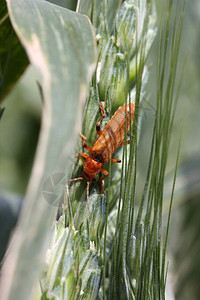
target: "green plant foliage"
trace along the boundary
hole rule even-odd
[[[44,104],[40,137],[33,169],[26,197],[26,202],[23,208],[17,231],[13,240],[12,245],[3,268],[3,272],[1,284],[1,296],[10,299],[27,299],[42,267],[41,263],[43,246],[47,239],[50,228],[56,214],[56,208],[45,200],[46,194],[42,193],[44,185],[53,174],[57,172],[65,173],[70,167],[69,154],[71,157],[74,147],[76,130],[80,127],[81,113],[88,86],[88,81],[94,69],[96,57],[96,47],[93,32],[88,18],[82,15],[41,0],[8,0],[8,10],[12,24],[27,52],[30,60],[41,72],[43,80],[42,86],[43,90]],[[28,282],[24,283],[25,277]]]
[[[81,296],[84,290],[84,298],[96,298],[93,296],[97,295],[99,289],[101,276],[101,267],[98,265],[99,261],[96,251],[94,251],[92,243],[89,247],[84,246],[84,235],[80,236],[76,230],[72,228],[65,228],[65,217],[59,219],[55,226],[54,232],[52,236],[53,240],[52,247],[48,254],[49,256],[48,267],[43,276],[44,279],[41,282],[41,288],[43,292],[42,297],[46,297],[48,300],[52,296],[58,297],[60,299],[74,299],[78,297],[82,298]],[[83,247],[84,247],[84,253],[78,250]],[[77,286],[82,288],[77,290]],[[80,262],[77,265],[76,262]]]
[[[82,256],[91,250],[91,243],[98,262],[93,272],[95,277],[94,282],[99,282],[97,278],[100,270],[101,279],[99,289],[95,284],[86,288],[84,276],[80,271],[77,285],[70,284],[73,291],[77,287],[80,292],[72,296],[68,294],[69,299],[165,299],[167,268],[165,264],[168,234],[180,147],[179,143],[168,219],[166,230],[162,235],[162,211],[165,176],[170,139],[180,87],[180,82],[175,88],[176,76],[176,64],[178,57],[184,8],[170,2],[168,3],[167,14],[163,16],[160,28],[160,44],[158,62],[158,75],[155,89],[157,90],[156,109],[148,171],[142,195],[136,197],[137,181],[137,145],[139,136],[141,100],[144,94],[148,73],[145,64],[148,53],[156,31],[155,24],[155,10],[153,3],[142,1],[125,1],[115,18],[113,35],[109,36],[105,19],[101,14],[99,26],[96,30],[98,41],[99,60],[85,108],[83,127],[83,133],[88,139],[88,143],[92,145],[96,137],[94,132],[95,124],[100,115],[98,104],[99,100],[105,100],[105,105],[108,115],[112,116],[114,110],[125,102],[117,102],[119,97],[124,93],[121,99],[135,101],[136,107],[134,123],[130,133],[130,147],[124,146],[124,150],[120,149],[116,156],[123,157],[122,165],[107,166],[110,175],[108,180],[105,184],[106,196],[99,194],[98,182],[90,184],[89,208],[86,203],[86,182],[79,181],[66,186],[66,194],[63,215],[65,219],[64,231],[65,225],[77,230],[76,234],[82,242],[78,243],[74,240],[74,245],[79,246],[78,255]],[[132,39],[136,45],[128,44],[129,40],[124,36],[120,39],[120,28],[124,13],[127,17],[126,31],[135,35]],[[79,159],[72,173],[72,178],[81,176],[81,163]],[[73,261],[78,270],[81,265],[80,260],[77,256]],[[62,282],[58,281],[54,285],[53,289],[60,288]],[[133,78],[130,71],[133,64],[135,69]],[[76,151],[82,151],[79,143]],[[136,19],[139,11],[141,12],[140,19]],[[46,288],[45,292],[49,295],[51,291]],[[166,64],[170,66],[165,72]],[[146,16],[141,15],[146,10]],[[61,264],[63,268],[64,261]]]
[[[100,70],[99,93],[101,101],[105,101],[108,108],[113,114],[119,106],[124,104],[124,99],[127,99],[129,89],[129,83],[132,87],[135,86],[136,74],[136,68],[140,68],[143,70],[149,51],[156,33],[155,26],[155,7],[151,5],[147,5],[145,1],[125,1],[119,11],[114,23],[114,35],[110,36],[109,41],[104,38],[105,32],[105,25],[100,24],[97,32],[100,35],[99,42],[100,61],[101,65]],[[110,103],[107,101],[108,95],[109,93]],[[107,32],[106,37],[109,36]]]
[[[167,268],[165,264],[167,241],[178,162],[180,143],[177,156],[167,227],[163,235],[162,213],[165,176],[169,146],[180,85],[176,85],[176,73],[184,8],[169,0],[165,15],[161,18],[157,81],[154,86],[157,91],[156,108],[148,170],[142,194],[137,195],[137,147],[140,134],[139,130],[142,117],[141,104],[145,94],[145,86],[149,72],[146,63],[148,54],[156,33],[156,13],[154,0],[126,0],[117,4],[118,9],[112,16],[112,22],[108,13],[109,1],[78,1],[77,10],[88,15],[95,27],[98,50],[98,60],[96,70],[92,79],[84,111],[82,132],[88,139],[87,144],[92,145],[96,138],[95,125],[100,115],[99,102],[103,100],[107,116],[101,123],[102,128],[118,107],[130,102],[135,102],[134,120],[129,133],[130,145],[125,145],[116,151],[115,156],[123,159],[121,164],[108,163],[105,167],[110,175],[105,181],[105,195],[100,193],[98,178],[96,182],[91,182],[87,196],[86,180],[66,182],[66,177],[59,181],[59,176],[51,177],[62,186],[64,193],[52,234],[45,265],[40,281],[40,290],[36,296],[43,299],[165,299]],[[49,228],[52,217],[46,206],[42,211],[45,222],[38,222],[35,228],[42,230]],[[82,162],[78,157],[71,171],[71,178],[82,177]],[[83,16],[68,12],[67,21],[71,20],[71,26],[66,26],[65,34],[72,31],[71,27],[78,18]],[[91,45],[85,39],[78,44],[84,48],[77,53],[84,53],[83,60],[91,56],[87,52]],[[50,144],[51,148],[45,156],[47,163],[54,151],[60,151],[59,142]],[[68,108],[68,130],[73,130],[71,114],[78,109],[71,104]],[[74,86],[70,80],[80,74],[71,72],[66,85],[70,84],[69,91],[74,100]],[[59,109],[53,105],[53,110],[61,117],[66,104],[62,103]],[[77,66],[71,51],[70,64],[78,67],[83,58],[79,56]],[[21,36],[24,29],[15,13],[13,18],[19,27]],[[18,292],[15,287],[11,289],[11,300],[14,294],[23,299],[23,294]],[[63,162],[57,157],[57,164],[51,165],[56,172]],[[27,35],[25,41],[30,56],[32,49]],[[21,259],[25,249],[21,249],[19,260],[28,264],[28,259]],[[38,254],[38,249],[34,246],[29,257]],[[83,152],[80,139],[77,145],[77,152]],[[41,37],[41,43],[46,51],[49,47]],[[61,140],[68,147],[67,137],[62,135]],[[60,77],[61,83],[60,89],[65,91],[64,83]],[[46,14],[42,4],[40,8],[41,15]],[[52,133],[58,134],[60,128],[56,127]],[[81,69],[81,74],[86,74],[87,67]],[[61,123],[54,119],[51,124],[57,123],[61,128]],[[58,8],[49,6],[54,12],[58,12]],[[56,32],[63,32],[62,24]],[[58,103],[58,93],[53,93]],[[34,22],[38,32],[38,20]],[[48,55],[49,61],[56,58]],[[40,197],[36,193],[37,205]],[[33,281],[27,286],[33,288]],[[129,138],[125,131],[125,141]],[[50,94],[44,89],[46,97]],[[19,289],[21,279],[16,285]],[[22,273],[16,273],[14,279]],[[14,0],[9,0],[14,6]],[[40,234],[41,240],[45,236]],[[49,74],[55,69],[51,68]],[[35,259],[31,263],[35,264]]]
[[[2,101],[22,74],[26,68],[29,62],[26,54],[20,42],[11,25],[5,1],[2,1],[0,8],[0,102]]]
[[[113,21],[117,12],[123,1],[121,0],[112,0],[108,1],[100,0],[91,1],[83,0],[79,0],[77,4],[77,11],[83,14],[86,14],[91,20],[95,28],[97,28],[99,24],[100,18],[99,20],[99,15],[102,14],[107,17],[106,18],[106,22],[107,28],[110,32],[111,31],[113,30]]]

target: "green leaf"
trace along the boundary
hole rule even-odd
[[[29,62],[26,54],[17,36],[14,31],[12,26],[10,22],[9,16],[7,11],[6,2],[2,1],[0,8],[0,102],[1,102],[22,74],[26,68]]]
[[[55,179],[58,184],[63,184],[67,176],[67,171],[70,167],[70,159],[73,154],[76,133],[80,130],[81,112],[87,92],[89,79],[95,66],[96,58],[96,50],[93,32],[88,18],[82,15],[41,0],[8,0],[8,9],[12,24],[26,50],[30,60],[41,72],[43,79],[44,109],[43,110],[41,131],[34,166],[29,184],[25,202],[21,215],[18,227],[15,235],[6,261],[4,265],[1,285],[2,289],[1,295],[10,299],[28,299],[41,269],[44,245],[48,237],[50,226],[55,218],[57,209],[46,202],[42,194],[43,184],[55,177],[53,173],[64,174],[62,180]],[[56,187],[53,182],[52,186],[51,195]]]

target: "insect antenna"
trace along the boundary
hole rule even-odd
[[[149,101],[147,97],[142,97],[142,99],[140,105],[141,109],[143,112],[144,118],[147,119],[147,112],[152,111],[153,111],[154,115],[156,113],[156,109],[155,108]]]
[[[90,181],[87,181],[87,203],[88,211],[94,225],[94,222],[92,214],[90,210],[89,203],[89,189]]]
[[[86,190],[87,194],[86,192],[87,198],[87,205],[88,211],[94,225],[94,222],[92,214],[90,210],[89,203],[89,187],[90,181],[87,181],[87,188]],[[78,181],[78,180],[82,180],[85,178],[81,177],[76,177],[78,178],[74,178],[67,181],[69,182]]]

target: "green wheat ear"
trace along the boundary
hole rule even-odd
[[[93,143],[96,137],[95,128],[96,122],[99,116],[99,101],[105,101],[105,107],[109,116],[121,105],[130,101],[135,103],[136,108],[134,122],[130,132],[130,145],[119,150],[118,155],[122,157],[122,165],[114,165],[108,164],[109,178],[106,185],[106,196],[100,194],[98,182],[90,185],[90,193],[89,200],[92,219],[86,204],[86,182],[82,181],[66,187],[63,207],[60,213],[61,217],[55,223],[46,266],[41,279],[41,299],[165,299],[165,293],[167,272],[165,264],[165,259],[171,207],[170,203],[169,217],[166,234],[162,236],[162,215],[163,193],[168,152],[178,94],[175,93],[176,72],[179,48],[184,9],[171,1],[167,1],[167,8],[159,23],[156,27],[156,10],[154,1],[136,0],[124,1],[118,10],[113,21],[112,30],[108,24],[108,4],[106,0],[100,7],[93,5],[91,15],[95,16],[96,32],[98,46],[99,58],[96,71],[93,77],[88,98],[85,107],[82,133],[87,136],[89,143]],[[157,31],[160,36],[159,41],[157,83],[154,85],[157,90],[156,108],[148,170],[142,196],[137,194],[137,149],[141,119],[140,109],[142,100],[145,94],[145,86],[149,73],[146,61]],[[81,174],[80,160],[76,162],[72,173],[75,178]],[[178,154],[175,170],[174,185],[178,161]],[[81,151],[80,142],[77,147],[77,151]]]

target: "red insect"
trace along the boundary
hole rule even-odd
[[[116,158],[111,158],[112,155],[119,146],[123,145],[123,143],[125,132],[125,118],[127,118],[127,132],[130,128],[130,122],[132,125],[135,107],[133,103],[125,105],[119,108],[105,127],[102,132],[100,128],[100,123],[103,118],[105,118],[105,112],[101,101],[100,103],[100,107],[102,115],[98,120],[96,127],[96,131],[99,136],[92,147],[91,147],[86,144],[87,138],[81,134],[79,135],[82,139],[82,146],[91,153],[89,154],[81,153],[76,154],[85,159],[83,169],[83,177],[74,178],[69,181],[81,180],[85,178],[87,181],[87,200],[89,197],[89,185],[90,181],[94,179],[97,174],[101,172],[104,176],[100,178],[100,185],[101,193],[105,194],[103,186],[103,180],[107,177],[109,173],[103,168],[103,164],[107,163],[111,159],[112,162],[120,163],[122,161]],[[129,120],[131,115],[131,123]],[[132,111],[129,114],[129,109]],[[127,145],[129,142],[127,140]]]

